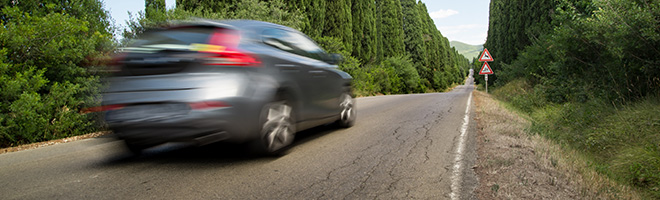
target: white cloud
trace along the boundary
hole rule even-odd
[[[448,17],[454,15],[458,14],[459,12],[455,10],[450,9],[444,10],[442,9],[437,11],[429,13],[430,17],[433,19],[440,19]]]
[[[460,41],[465,43],[472,44],[483,44],[487,36],[488,25],[484,24],[463,24],[465,25],[447,26],[441,26],[437,28],[441,33],[450,40]]]

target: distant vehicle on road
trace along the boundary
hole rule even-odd
[[[355,102],[351,87],[352,76],[338,69],[336,65],[342,58],[337,54],[328,54],[307,36],[291,28],[261,21],[241,20],[221,21],[199,20],[175,25],[164,28],[149,30],[142,34],[115,59],[117,69],[112,77],[108,79],[109,87],[104,91],[102,106],[94,109],[103,112],[110,129],[135,153],[156,145],[177,141],[193,141],[200,145],[221,141],[247,143],[264,154],[278,154],[291,144],[297,131],[335,122],[339,127],[351,127],[356,121]]]

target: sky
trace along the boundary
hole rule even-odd
[[[458,41],[473,45],[479,45],[484,44],[487,36],[488,26],[489,8],[490,0],[422,0],[426,5],[430,15],[433,19],[437,28],[441,31],[441,33],[451,41]],[[109,10],[112,17],[118,26],[124,26],[129,18],[128,12],[135,13],[144,9],[144,0],[105,0],[105,9]],[[166,7],[173,8],[176,0],[166,0]]]
[[[451,41],[458,41],[473,45],[481,45],[485,43],[488,29],[489,9],[490,0],[422,0],[422,2],[426,4],[429,14],[433,19],[437,28],[439,29],[441,33]]]
[[[137,15],[138,11],[144,11],[145,0],[104,0],[104,8],[109,11],[111,16],[117,25],[121,27],[125,27],[126,21],[129,20],[129,16],[128,12],[132,13],[134,16]],[[176,0],[166,0],[166,7],[169,9],[174,7]]]

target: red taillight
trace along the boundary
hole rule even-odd
[[[216,108],[229,107],[229,105],[223,102],[219,101],[205,101],[203,102],[195,102],[189,103],[189,107],[190,105],[191,109],[196,110],[211,109]]]
[[[121,109],[125,107],[125,105],[120,104],[116,104],[114,105],[109,105],[99,106],[95,107],[85,108],[81,110],[81,113],[86,114],[86,113],[99,112],[115,110]]]
[[[206,57],[205,64],[210,65],[233,66],[245,66],[258,67],[261,62],[256,58],[251,55],[237,51],[228,49],[222,52],[214,52],[212,56]]]

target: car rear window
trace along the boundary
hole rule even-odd
[[[164,30],[152,31],[147,32],[140,37],[135,42],[132,46],[140,46],[158,44],[177,44],[188,45],[192,43],[207,43],[209,36],[213,31],[215,29],[209,28],[190,27],[192,28],[181,28]]]
[[[165,48],[186,48],[192,44],[207,44],[220,45],[234,47],[237,45],[239,38],[237,31],[231,29],[212,27],[178,27],[170,29],[145,32],[142,36],[135,40],[131,46],[136,47],[141,47],[145,46]]]

